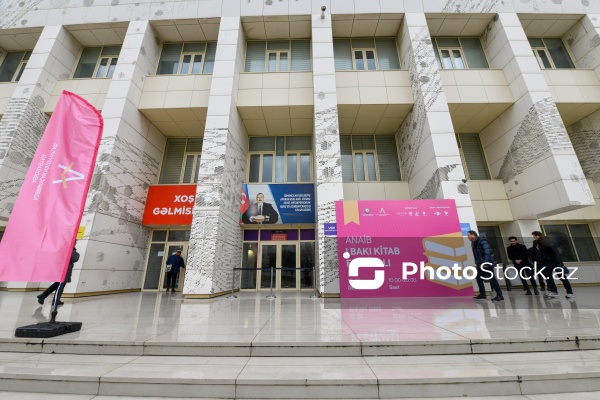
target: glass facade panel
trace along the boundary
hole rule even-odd
[[[550,240],[558,249],[564,262],[572,262],[577,261],[568,230],[566,225],[543,225],[543,229],[546,235]]]
[[[574,244],[577,254],[579,262],[594,261],[598,261],[600,260],[597,248],[592,237],[588,224],[569,224],[568,226],[572,240]]]
[[[258,262],[258,243],[243,243],[242,261],[241,268],[245,268],[250,270],[241,270],[241,282],[240,289],[255,289],[256,285]]]

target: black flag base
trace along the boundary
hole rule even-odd
[[[15,337],[42,338],[48,338],[79,331],[82,326],[82,322],[56,322],[56,317],[58,313],[58,303],[62,294],[65,284],[64,282],[61,282],[55,292],[51,315],[51,320],[48,322],[34,324],[17,328],[15,332]]]
[[[82,322],[44,322],[17,328],[15,332],[15,337],[38,338],[48,338],[79,331],[82,326]]]

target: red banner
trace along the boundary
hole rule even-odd
[[[67,270],[75,239],[81,220],[103,129],[103,121],[99,112],[84,99],[70,92],[63,91],[39,144],[12,211],[0,247],[0,281],[40,282],[63,281]]]
[[[192,212],[195,200],[196,191],[197,185],[156,185],[149,188],[142,224],[147,226],[166,225],[192,225]]]

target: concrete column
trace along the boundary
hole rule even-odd
[[[458,210],[460,221],[471,225],[472,229],[476,229],[476,221],[466,183],[465,175],[441,78],[437,65],[425,16],[421,13],[407,13],[404,17],[402,28],[399,34],[402,68],[409,70],[413,94],[415,103],[413,109],[408,115],[396,135],[404,180],[408,180],[411,199],[441,199],[448,198],[455,199]]]
[[[132,21],[129,25],[115,71],[108,90],[102,113],[104,120],[104,131],[81,225],[85,227],[84,238],[78,241],[77,248],[82,258],[75,264],[71,284],[66,287],[65,295],[70,297],[73,293],[114,292],[140,289],[143,276],[149,230],[141,225],[148,185],[156,183],[165,141],[164,137],[137,109],[145,77],[155,73],[161,45],[155,41],[154,32],[148,21]]]
[[[593,197],[554,101],[517,15],[513,13],[499,13],[491,22],[483,37],[490,60],[490,67],[503,69],[515,101],[513,105],[481,132],[480,136],[490,163],[492,175],[504,182],[512,213],[516,219],[541,218],[595,204]]]
[[[46,26],[43,30],[26,67],[10,99],[0,123],[0,219],[8,219],[21,186],[49,118],[44,112],[44,108],[50,97],[58,79],[68,78],[77,59],[81,47],[73,37],[61,26]]]
[[[591,178],[598,191],[600,188],[600,159],[597,152],[600,147],[600,111],[597,111],[566,128],[586,178]],[[564,38],[571,50],[578,68],[593,69],[598,78],[600,78],[600,15],[586,15],[579,21],[565,34]],[[595,91],[594,87],[582,88],[579,89]]]
[[[337,248],[337,237],[324,236],[324,224],[328,222],[335,222],[335,201],[343,199],[343,190],[336,87],[331,14],[327,11],[323,20],[321,16],[320,7],[313,5],[312,16],[313,70],[314,104],[314,131],[313,140],[315,160],[315,204],[317,211],[316,235],[317,239],[316,248],[318,264],[319,290],[323,295],[339,293],[339,278]]]
[[[508,237],[513,236],[517,236],[519,243],[525,244],[529,249],[533,244],[533,240],[531,232],[536,231],[542,231],[538,220],[516,220],[501,225],[504,234],[504,238],[505,246],[508,246]]]
[[[44,112],[44,107],[49,100],[58,79],[68,78],[75,63],[81,47],[73,37],[61,26],[47,26],[43,30],[26,67],[8,103],[0,124],[0,218],[8,219],[19,191],[49,118]],[[40,283],[8,282],[6,286],[9,290],[22,291],[37,290]]]
[[[237,110],[237,99],[239,75],[243,70],[245,42],[240,16],[221,17],[214,70],[209,100],[196,198],[188,254],[188,264],[185,275],[184,294],[187,298],[203,298],[223,293],[231,288],[232,268],[240,266],[243,238],[239,220],[241,196],[241,190],[245,175],[248,140],[246,131]],[[239,287],[239,281],[235,284]]]

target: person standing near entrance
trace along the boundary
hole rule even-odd
[[[524,244],[520,244],[515,236],[511,236],[509,239],[510,244],[507,248],[508,257],[513,263],[516,269],[518,270],[520,278],[527,295],[532,295],[531,291],[527,282],[528,279],[533,287],[535,295],[539,295],[534,277],[532,279],[533,271],[531,263],[529,259],[529,253],[526,246]]]
[[[175,254],[170,255],[167,259],[166,264],[166,291],[168,292],[170,287],[172,292],[175,292],[176,281],[180,267],[185,269],[185,264],[183,259],[181,256],[181,250],[177,250]]]
[[[64,279],[65,284],[71,282],[72,271],[75,263],[79,260],[80,256],[75,247],[74,247],[71,255],[67,272]],[[41,294],[37,296],[38,303],[43,305],[45,298],[49,296],[53,292],[59,288],[60,282],[55,282]],[[63,287],[58,294],[57,299],[57,305],[61,305],[65,304],[60,300],[64,286]],[[75,244],[77,242],[75,239]]]
[[[552,242],[539,231],[533,231],[532,236],[537,243],[540,251],[543,264],[542,274],[543,274],[547,283],[548,289],[546,296],[550,298],[554,298],[558,297],[558,293],[556,285],[553,279],[553,271],[559,267],[563,269],[560,280],[561,280],[567,292],[566,298],[571,299],[575,298],[571,285],[567,277],[567,271],[564,265],[558,249]]]
[[[476,263],[477,273],[476,281],[477,281],[479,291],[479,295],[475,296],[475,299],[486,299],[486,294],[483,275],[485,275],[485,279],[489,281],[492,288],[496,293],[496,297],[491,300],[494,302],[500,302],[504,301],[501,289],[498,281],[495,276],[494,268],[497,264],[493,251],[487,239],[479,236],[477,232],[471,230],[468,233],[468,237],[472,244],[472,249]],[[487,277],[491,274],[491,278]]]

